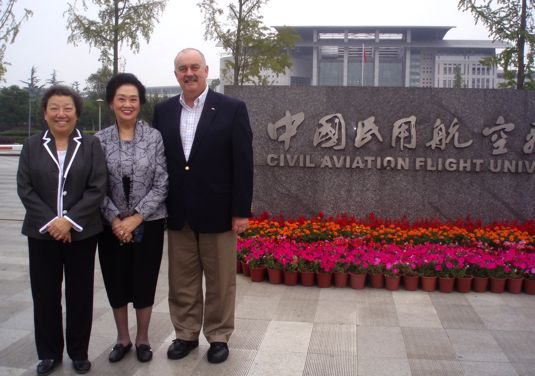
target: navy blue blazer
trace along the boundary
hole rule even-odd
[[[155,108],[152,125],[161,132],[165,148],[169,178],[169,191],[167,199],[168,219],[168,227],[173,230],[180,230],[186,222],[195,231],[203,233],[218,233],[231,230],[231,217],[250,217],[253,191],[253,165],[252,134],[245,102],[209,90],[197,128],[188,161],[185,158],[180,133],[181,104],[178,95],[158,104]]]
[[[26,210],[22,230],[23,234],[33,238],[49,240],[53,239],[47,232],[46,228],[49,222],[58,217],[66,217],[72,225],[71,237],[73,241],[81,240],[97,234],[102,231],[102,225],[100,213],[100,205],[105,196],[107,179],[104,155],[99,141],[96,137],[82,133],[79,129],[74,129],[70,136],[62,174],[60,174],[60,166],[53,136],[48,130],[27,139],[21,152],[17,175],[17,192]]]

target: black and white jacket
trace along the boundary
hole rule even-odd
[[[71,236],[73,241],[84,239],[103,231],[99,208],[106,191],[106,167],[103,153],[98,138],[85,134],[75,128],[70,136],[68,147],[62,170],[52,133],[48,130],[27,139],[21,152],[17,175],[17,192],[26,210],[22,230],[23,234],[33,238],[42,239],[53,239],[47,232],[47,226],[53,220],[59,217],[64,217],[71,222],[73,229]]]

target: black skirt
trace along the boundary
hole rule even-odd
[[[105,226],[98,242],[98,253],[105,286],[109,301],[112,308],[120,308],[131,302],[136,309],[146,308],[153,305],[163,249],[165,219],[143,222],[144,227],[143,236],[140,242],[130,243],[121,245],[119,241],[114,235],[110,226]]]

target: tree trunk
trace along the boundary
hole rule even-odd
[[[517,42],[518,61],[517,72],[517,89],[521,90],[524,88],[525,74],[524,51],[526,36],[527,3],[527,0],[522,0],[521,12],[520,17],[520,25],[519,34]]]
[[[118,72],[118,45],[119,11],[119,0],[114,0],[114,22],[113,45],[113,75],[116,75]]]

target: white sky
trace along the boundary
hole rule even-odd
[[[488,33],[481,24],[475,25],[471,14],[457,10],[457,0],[329,0],[325,1],[311,0],[270,0],[262,9],[265,24],[269,26],[302,26],[325,25],[354,26],[366,25],[403,26],[456,26],[446,35],[446,39],[488,39]],[[63,15],[68,0],[18,0],[16,6],[18,13],[24,8],[33,9],[34,15],[24,23],[15,43],[7,48],[5,60],[11,63],[5,77],[5,82],[0,82],[0,86],[18,85],[25,86],[20,81],[29,79],[31,66],[35,65],[42,85],[56,69],[58,79],[69,85],[76,81],[80,82],[81,88],[85,87],[87,77],[100,67],[99,51],[82,43],[76,47],[67,43],[66,19]],[[196,5],[199,0],[170,0],[147,45],[143,40],[139,54],[135,55],[123,48],[120,55],[126,58],[126,72],[134,73],[147,86],[176,85],[173,73],[173,59],[178,51],[186,47],[196,47],[205,53],[210,70],[209,78],[218,77],[221,49],[215,47],[215,41],[204,41],[204,25],[200,10]],[[229,0],[219,0],[219,4],[225,4]]]

